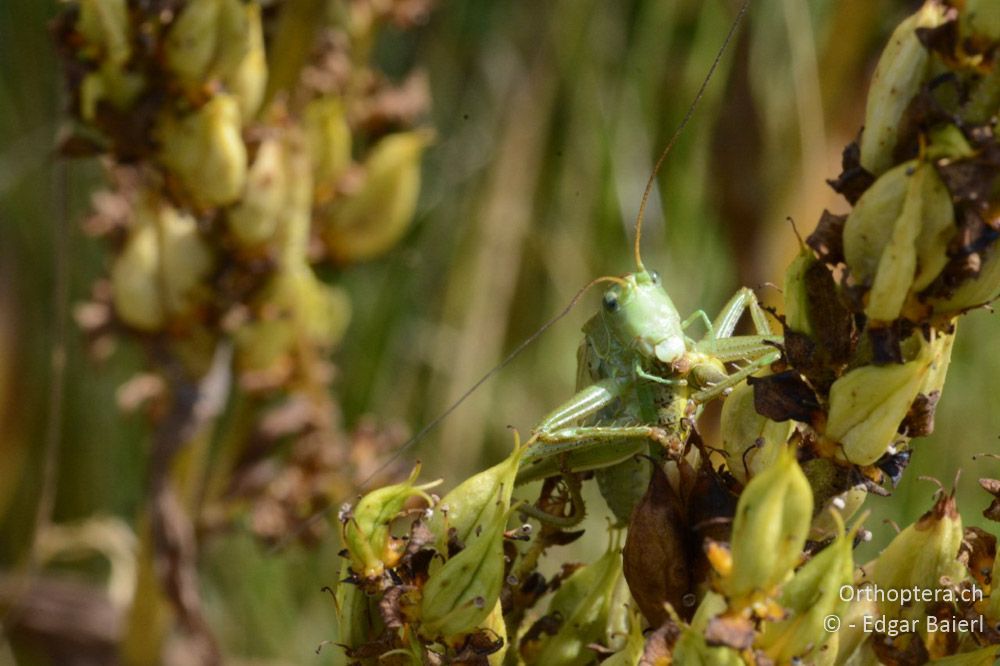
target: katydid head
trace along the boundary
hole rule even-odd
[[[678,311],[662,286],[659,276],[656,272],[644,269],[615,280],[615,285],[605,292],[602,304],[602,316],[608,327],[624,346],[633,347],[645,356],[669,364],[681,357],[686,351],[685,340]]]

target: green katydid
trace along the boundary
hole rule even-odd
[[[614,283],[604,295],[601,311],[583,326],[585,337],[578,351],[577,394],[548,414],[534,429],[532,441],[522,460],[518,484],[569,472],[597,470],[601,490],[619,519],[626,522],[632,499],[646,487],[633,477],[646,465],[635,461],[635,455],[646,450],[651,440],[662,444],[670,455],[679,456],[701,405],[726,393],[749,376],[779,359],[781,336],[773,335],[765,314],[751,288],[740,288],[713,322],[702,309],[683,321],[656,273],[645,268],[640,253],[643,214],[660,167],[691,116],[722,54],[721,49],[687,113],[657,162],[647,184],[636,221],[635,251],[636,271],[623,276],[599,278],[590,284],[605,282]],[[737,323],[748,309],[757,335],[732,336]],[[701,320],[708,330],[700,340],[693,340],[686,332],[690,325]],[[724,364],[739,362],[743,366],[729,374]],[[622,484],[630,486],[633,498],[622,498]]]

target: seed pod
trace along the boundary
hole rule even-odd
[[[164,55],[168,67],[186,89],[190,89],[202,85],[217,48],[217,34],[219,17],[224,0],[189,0],[185,5],[171,26],[165,40]]]
[[[438,485],[440,481],[431,482],[420,486],[413,485],[421,470],[418,463],[405,482],[378,489],[364,496],[342,520],[342,540],[348,551],[352,570],[363,579],[371,580],[380,577],[386,568],[391,568],[397,564],[406,545],[403,540],[392,537],[390,527],[402,510],[407,499],[414,496],[420,496],[430,503],[430,499],[424,491]]]
[[[481,533],[437,570],[432,572],[422,590],[419,633],[428,640],[442,640],[450,644],[455,643],[463,636],[482,626],[496,605],[502,588],[505,565],[503,549],[503,537],[510,511],[495,514],[490,522],[483,525]]]
[[[750,480],[739,499],[734,520],[731,544],[732,554],[732,570],[721,582],[721,589],[730,599],[745,598],[757,591],[768,592],[788,576],[800,558],[812,517],[813,501],[811,488],[796,459],[794,449],[786,448],[771,466]]]
[[[304,121],[316,190],[316,198],[318,203],[324,203],[334,198],[337,182],[351,164],[352,135],[343,104],[340,99],[326,97],[313,100],[306,106],[304,113]]]
[[[198,205],[209,206],[223,205],[235,201],[243,190],[246,178],[247,164],[246,149],[241,137],[239,107],[235,97],[225,94],[218,94],[194,112],[179,118],[171,114],[165,116],[158,127],[157,136],[160,143],[160,160],[180,181]]]
[[[806,273],[817,260],[809,247],[802,244],[799,252],[786,269],[784,277],[783,290],[783,296],[785,311],[784,315],[787,328],[813,337],[814,332],[809,316],[810,309],[809,298],[806,282]]]
[[[965,0],[964,8],[960,15],[962,33],[981,36],[994,42],[1000,40],[1000,6],[993,0]]]
[[[855,279],[871,286],[865,313],[875,321],[893,321],[900,315],[908,296],[924,289],[938,276],[948,261],[946,253],[948,242],[955,231],[954,214],[950,194],[932,165],[923,162],[911,161],[898,166],[884,174],[864,193],[847,220],[844,232],[845,257]]]
[[[79,14],[75,28],[82,38],[84,43],[78,51],[87,59],[112,65],[116,70],[124,66],[131,54],[128,12],[125,0],[80,0],[79,5]]]
[[[278,225],[278,220],[285,211],[287,192],[285,153],[281,140],[273,137],[263,141],[259,147],[253,163],[248,171],[245,190],[240,202],[226,213],[228,226],[234,237],[241,245],[251,247],[259,245],[272,237]]]
[[[535,663],[559,666],[583,665],[593,661],[593,652],[587,646],[603,639],[614,591],[622,575],[622,559],[618,547],[613,543],[606,553],[596,561],[575,571],[560,587],[553,597],[548,607],[547,615],[563,617],[563,621],[557,633],[544,639]]]
[[[794,427],[793,421],[776,422],[758,413],[755,408],[754,399],[754,387],[747,384],[739,384],[723,403],[721,419],[721,433],[723,448],[726,452],[729,469],[735,478],[744,484],[751,478],[772,464],[781,453]]]
[[[647,490],[631,516],[623,556],[623,570],[637,605],[651,626],[660,626],[670,617],[666,608],[667,603],[678,613],[682,611],[682,599],[692,588],[689,561],[688,527],[683,503],[671,486],[661,466],[642,461],[652,468]]]
[[[441,499],[428,526],[439,540],[447,540],[448,530],[454,528],[457,539],[466,545],[476,529],[494,521],[497,515],[508,513],[518,467],[525,448],[521,445],[519,436],[515,432],[515,448],[511,455],[502,462],[465,480]]]
[[[852,664],[878,664],[877,660],[872,662],[859,659],[855,661],[850,659],[857,653],[866,647],[870,632],[866,632],[864,617],[869,616],[873,617],[879,614],[877,604],[871,600],[863,597],[848,602],[840,617],[841,621],[841,628],[837,631],[838,641],[838,647],[835,664],[841,666],[848,662]]]
[[[943,495],[932,508],[917,521],[900,532],[875,560],[866,567],[871,573],[870,578],[875,585],[885,590],[910,588],[933,589],[942,585],[941,580],[944,576],[956,583],[965,577],[964,567],[957,559],[963,536],[962,522],[953,496]],[[896,615],[902,612],[898,605],[887,602],[881,606],[884,613]],[[922,613],[923,603],[917,602],[909,610],[914,617]]]
[[[372,150],[365,162],[366,178],[361,190],[332,208],[324,224],[324,235],[332,257],[343,262],[360,261],[372,258],[395,244],[406,230],[414,215],[420,186],[420,158],[425,147],[430,143],[432,136],[426,129],[389,135],[381,140]]]
[[[917,36],[916,29],[924,27],[933,28],[945,21],[945,7],[935,2],[926,2],[918,12],[901,22],[893,33],[887,46],[881,55],[873,77],[867,100],[864,128],[861,138],[861,165],[872,174],[879,176],[893,164],[893,153],[896,147],[898,130],[902,116],[910,102],[929,77],[930,55]]]
[[[882,366],[864,366],[853,370],[835,381],[830,391],[830,408],[824,436],[841,444],[837,456],[856,465],[870,465],[880,458],[894,439],[898,428],[908,411],[927,375],[933,360],[931,345],[923,344],[920,352],[915,359],[907,363]]]
[[[116,311],[124,322],[140,330],[155,331],[163,327],[168,318],[181,315],[190,310],[197,298],[197,287],[211,269],[212,261],[211,253],[198,232],[194,218],[148,195],[136,204],[134,211],[134,222],[122,253],[115,261],[111,270],[111,280]]]
[[[236,20],[233,30],[238,31],[233,39],[233,43],[240,44],[242,48],[235,54],[234,63],[220,73],[226,89],[234,95],[238,103],[242,120],[244,125],[250,121],[259,110],[264,97],[268,74],[261,19],[261,7],[256,1],[242,5],[237,1],[238,11],[245,14],[245,21]]]
[[[828,637],[829,633],[824,624],[826,617],[832,615],[839,617],[846,610],[846,602],[841,599],[840,591],[842,586],[851,584],[853,578],[853,561],[852,552],[853,532],[846,535],[840,522],[839,536],[827,547],[798,570],[793,577],[782,588],[780,603],[788,612],[788,616],[783,620],[765,623],[757,644],[777,663],[788,663],[811,652],[813,656],[819,654],[817,649]]]
[[[384,626],[381,616],[373,606],[372,600],[359,585],[345,580],[349,575],[349,565],[345,562],[342,568],[335,594],[338,629],[337,643],[352,648],[356,648],[369,642],[382,633]]]

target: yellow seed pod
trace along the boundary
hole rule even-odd
[[[877,586],[885,590],[910,588],[933,589],[940,587],[942,577],[948,577],[955,585],[966,577],[964,565],[957,561],[963,533],[961,517],[957,510],[954,496],[942,496],[929,511],[913,524],[903,529],[866,569],[870,571],[870,579]],[[885,614],[898,615],[902,610],[898,603],[888,602],[881,605],[881,609]],[[923,602],[915,602],[908,612],[919,615],[923,608]]]
[[[923,344],[921,351],[914,360],[906,363],[881,366],[864,366],[853,370],[836,380],[830,390],[830,404],[828,420],[823,434],[829,439],[840,443],[837,457],[858,465],[870,465],[880,458],[892,443],[900,425],[928,374],[934,358],[931,345]]]
[[[123,251],[115,261],[111,270],[111,280],[116,311],[124,322],[138,329],[152,331],[162,328],[169,317],[185,313],[195,304],[197,288],[212,267],[212,254],[198,232],[194,218],[150,197],[146,197],[137,204],[134,212],[135,218]]]
[[[312,164],[316,201],[321,204],[328,202],[334,197],[337,182],[351,164],[352,137],[343,103],[339,98],[323,97],[312,100],[305,108],[304,121],[310,158]]]
[[[730,471],[736,479],[745,484],[752,477],[771,465],[781,453],[794,427],[794,422],[788,421],[779,423],[759,414],[754,407],[754,388],[744,383],[736,387],[723,403],[721,419],[721,432],[723,447],[727,454],[727,462]]]
[[[933,28],[945,21],[945,6],[935,2],[926,2],[918,12],[901,22],[892,35],[878,62],[868,94],[864,127],[860,142],[861,163],[864,168],[878,177],[893,164],[893,152],[896,146],[900,120],[907,106],[928,78],[930,62],[930,55],[916,35],[916,29],[924,27]]]
[[[332,207],[323,223],[324,236],[332,256],[338,261],[347,262],[370,259],[394,245],[407,229],[414,215],[420,188],[420,160],[424,149],[431,142],[432,134],[425,129],[388,135],[374,147],[364,163],[366,176],[361,190]]]
[[[555,635],[545,637],[534,663],[567,666],[587,664],[593,662],[593,651],[586,646],[601,640],[604,636],[614,590],[622,577],[622,560],[620,550],[614,540],[606,553],[596,561],[577,570],[562,584],[554,595],[547,609],[547,615],[561,617],[563,621]]]
[[[125,0],[80,0],[79,5],[79,15],[75,28],[85,42],[80,51],[84,57],[111,65],[116,69],[120,69],[130,57],[131,51],[130,43],[128,11]]]
[[[171,26],[165,40],[164,54],[167,65],[184,87],[188,89],[199,87],[203,84],[217,48],[219,15],[223,4],[222,0],[189,0],[184,6]]]
[[[955,336],[957,329],[957,319],[950,321],[953,331],[949,334],[937,332],[936,337],[930,345],[930,366],[926,376],[918,391],[921,395],[929,395],[934,392],[940,392],[943,388],[950,363]]]
[[[877,604],[871,600],[863,597],[859,599],[855,598],[849,601],[839,617],[841,621],[840,628],[837,632],[838,640],[838,648],[835,664],[841,666],[847,663],[860,665],[867,664],[878,665],[878,660],[866,661],[859,653],[865,650],[869,650],[867,640],[870,635],[870,631],[865,631],[865,616],[874,617],[880,615]],[[856,661],[851,658],[858,654]]]
[[[238,204],[227,212],[227,224],[234,238],[243,246],[252,247],[262,244],[273,236],[278,226],[279,218],[286,212],[287,190],[286,163],[284,146],[279,138],[268,138],[262,142],[247,175],[245,191]]]
[[[351,567],[355,574],[367,580],[378,578],[388,568],[395,566],[401,557],[405,548],[405,541],[391,536],[390,527],[402,510],[407,499],[414,496],[420,496],[430,504],[431,500],[424,491],[439,485],[440,480],[421,485],[414,485],[421,469],[418,463],[406,481],[375,490],[362,497],[342,518],[342,540],[348,552]]]
[[[419,632],[425,639],[456,643],[463,636],[483,626],[495,607],[502,589],[505,564],[503,550],[503,537],[510,511],[496,514],[487,524],[483,525],[481,533],[459,553],[447,560],[443,566],[432,572],[422,590],[419,612],[420,623]]]
[[[160,145],[160,159],[164,166],[178,178],[198,205],[215,206],[231,203],[239,197],[246,181],[247,163],[246,149],[241,137],[239,108],[235,97],[225,94],[218,94],[196,111],[180,118],[168,113],[159,124],[157,135]]]
[[[853,563],[852,550],[854,533],[845,533],[841,522],[838,537],[822,551],[798,570],[795,574],[782,588],[780,602],[787,612],[787,617],[777,622],[765,622],[757,643],[775,663],[788,663],[798,657],[819,655],[818,649],[829,636],[824,622],[828,616],[841,616],[846,608],[846,602],[842,600],[840,592],[843,586],[850,585],[853,579]]]
[[[299,265],[279,272],[275,275],[262,295],[262,302],[281,313],[287,313],[287,317],[294,323],[296,332],[312,343],[329,348],[339,343],[350,321],[351,313],[350,298],[343,289],[322,283],[308,265]]]
[[[785,272],[783,285],[784,315],[786,324],[789,329],[812,336],[814,332],[809,316],[809,296],[807,292],[805,278],[807,271],[817,260],[809,247],[802,244],[799,252],[789,265]]]
[[[872,284],[865,313],[872,319],[878,321],[893,321],[899,316],[909,295],[921,291],[937,277],[948,261],[946,253],[948,243],[955,230],[951,195],[931,164],[911,160],[894,168],[884,174],[864,193],[847,219],[844,231],[844,249],[847,262],[855,279],[864,284]]]
[[[518,467],[525,448],[521,445],[519,437],[515,432],[515,448],[511,455],[502,462],[465,480],[441,499],[428,525],[441,543],[447,541],[449,529],[454,529],[456,538],[462,543],[466,543],[478,528],[494,519],[496,513],[506,513],[509,508]]]
[[[258,2],[250,2],[244,5],[237,0],[235,10],[245,15],[241,21],[238,16],[233,30],[240,31],[234,37],[243,47],[234,55],[232,64],[225,63],[220,72],[223,84],[237,99],[243,124],[247,124],[257,113],[263,101],[267,83],[268,74],[261,19],[261,9]]]
[[[721,590],[731,599],[746,598],[758,591],[768,592],[787,577],[800,559],[812,518],[813,500],[811,488],[795,457],[794,449],[786,447],[772,465],[751,479],[741,495],[736,509],[731,540],[732,566],[729,575],[721,579]]]

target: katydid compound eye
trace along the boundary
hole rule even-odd
[[[606,311],[610,313],[613,313],[617,311],[619,307],[618,299],[616,294],[609,291],[604,295],[603,302],[603,306]]]

